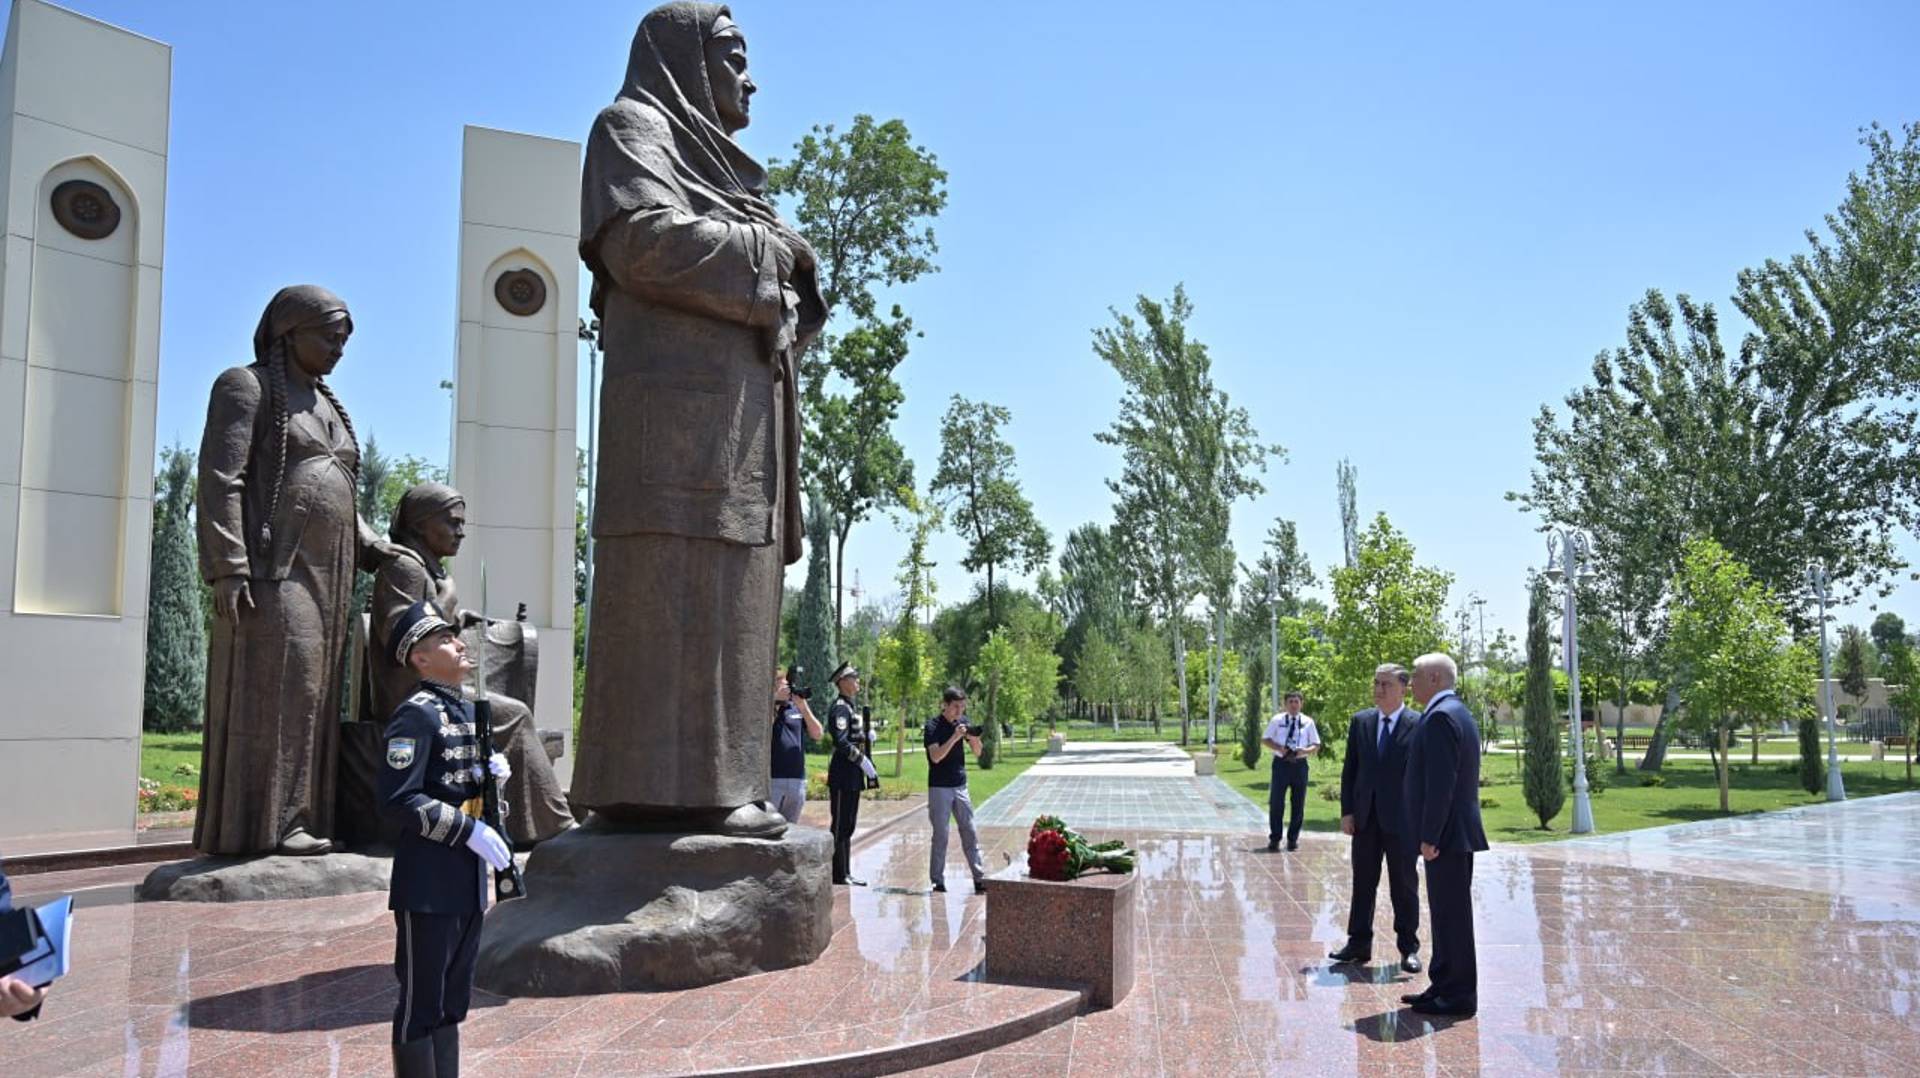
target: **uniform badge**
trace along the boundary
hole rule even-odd
[[[848,726],[848,720],[844,715],[835,717],[835,726],[837,731],[845,731]]]
[[[398,770],[405,770],[414,762],[416,742],[414,738],[391,738],[388,744],[386,758],[389,767]]]

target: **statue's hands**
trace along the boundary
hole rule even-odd
[[[249,611],[256,607],[251,597],[247,577],[235,575],[218,579],[213,584],[213,602],[216,615],[223,621],[238,624],[242,603]]]

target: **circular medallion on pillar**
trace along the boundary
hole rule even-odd
[[[69,232],[82,239],[98,240],[109,236],[118,228],[122,212],[110,192],[98,183],[82,179],[71,179],[58,184],[51,194],[51,210],[56,221]]]
[[[547,289],[542,276],[530,269],[523,268],[503,272],[496,280],[494,290],[495,299],[510,313],[523,317],[535,315],[543,308],[547,297]]]

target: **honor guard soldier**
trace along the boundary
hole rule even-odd
[[[467,1015],[489,881],[488,868],[504,869],[512,858],[505,839],[481,819],[484,766],[503,782],[509,773],[502,755],[482,756],[472,705],[463,699],[458,684],[472,665],[455,627],[430,602],[416,602],[397,617],[388,638],[394,642],[395,658],[420,676],[419,687],[396,710],[386,730],[386,766],[379,774],[383,810],[401,831],[393,861],[389,908],[394,912],[398,935],[394,962],[400,988],[393,1026],[393,1056],[396,1078],[449,1078],[458,1074],[458,1025]]]
[[[832,739],[833,751],[828,776],[833,847],[832,883],[865,886],[865,881],[853,878],[850,872],[850,843],[856,827],[861,795],[876,772],[870,760],[870,734],[859,721],[853,700],[860,690],[859,671],[851,664],[843,661],[833,673],[832,679],[838,694],[829,711],[826,733]]]

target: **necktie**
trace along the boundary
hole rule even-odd
[[[1387,716],[1381,726],[1377,746],[1377,754],[1384,756],[1385,746],[1391,735],[1394,716]]]

